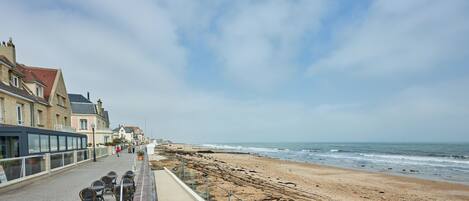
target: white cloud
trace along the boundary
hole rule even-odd
[[[368,10],[368,14],[361,18],[348,20],[349,25],[344,28],[337,28],[334,38],[336,45],[325,58],[320,59],[314,63],[310,69],[310,73],[319,73],[327,71],[351,72],[355,74],[369,76],[380,76],[410,73],[420,73],[429,69],[442,68],[451,68],[463,61],[469,56],[467,46],[469,42],[469,25],[466,21],[469,17],[467,10],[469,6],[468,1],[419,1],[385,1],[373,1]]]
[[[262,90],[271,89],[286,80],[291,79],[298,69],[296,57],[301,48],[302,42],[302,38],[308,33],[313,33],[318,30],[321,18],[327,9],[326,2],[320,1],[242,1],[230,8],[218,22],[218,31],[213,42],[213,46],[225,73],[226,77],[243,86]]]
[[[282,84],[286,80],[299,78],[297,58],[304,35],[321,31],[321,20],[328,10],[329,6],[317,1],[269,1],[237,2],[228,5],[215,3],[174,1],[160,2],[142,1],[116,5],[113,1],[69,1],[61,2],[64,7],[17,1],[8,3],[9,7],[2,10],[2,14],[10,18],[0,18],[1,25],[8,28],[0,33],[2,38],[13,36],[17,46],[19,61],[25,64],[62,67],[69,92],[83,93],[90,89],[93,98],[103,98],[105,106],[110,110],[111,120],[115,127],[119,123],[130,123],[142,126],[147,122],[147,129],[155,136],[186,142],[243,141],[370,141],[401,140],[414,133],[419,133],[407,140],[417,141],[423,135],[439,140],[464,138],[463,134],[467,131],[469,100],[466,92],[469,85],[468,79],[412,86],[398,94],[389,94],[386,101],[369,103],[366,97],[361,100],[334,100],[317,104],[308,103],[307,99],[280,100],[260,95],[255,98],[244,97],[232,98],[231,91],[214,92],[191,86],[186,70],[190,64],[187,59],[188,55],[197,50],[186,47],[182,41],[186,37],[210,41],[225,77],[247,88],[266,90]],[[365,73],[415,71],[438,67],[435,63],[445,62],[444,55],[453,54],[448,59],[456,59],[467,53],[467,48],[461,47],[468,39],[459,37],[459,33],[467,31],[467,26],[459,26],[466,15],[452,5],[419,4],[415,7],[403,6],[405,4],[385,5],[378,1],[370,10],[369,18],[337,39],[338,49],[319,63],[328,64],[331,68],[340,69],[343,64],[354,64],[343,69],[357,70]],[[446,13],[440,21],[430,14],[433,8]],[[388,51],[397,52],[399,57],[385,57]],[[391,68],[393,60],[402,61],[399,67]],[[405,55],[409,52],[419,53],[418,59]],[[435,24],[444,26],[448,32],[433,28]],[[317,64],[321,70],[331,70],[323,65]],[[430,41],[439,35],[445,39]],[[299,93],[316,93],[306,90]],[[337,78],[331,77],[331,82],[336,82]],[[437,45],[442,49],[434,50]]]

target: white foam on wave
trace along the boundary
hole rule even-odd
[[[452,164],[452,163],[469,165],[469,160],[463,160],[448,158],[438,157],[418,156],[395,155],[378,154],[359,154],[366,157],[381,158],[385,159],[402,160],[414,161],[427,162],[443,163]]]
[[[270,148],[254,147],[235,146],[220,144],[202,144],[202,146],[210,148],[219,149],[235,150],[245,152],[249,152],[264,153],[268,152],[268,153],[284,151],[290,151],[287,149]]]

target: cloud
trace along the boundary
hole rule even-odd
[[[333,72],[347,72],[363,76],[379,76],[420,73],[438,68],[451,68],[461,66],[469,54],[467,47],[469,43],[469,24],[465,21],[469,16],[467,10],[469,6],[468,1],[432,1],[421,0],[417,1],[373,1],[364,17],[350,19],[341,27],[336,28],[334,36],[335,47],[323,58],[318,59],[309,69],[310,73]]]
[[[414,141],[425,140],[444,141],[467,140],[469,97],[466,92],[469,85],[467,72],[449,70],[438,80],[405,80],[392,90],[379,88],[384,83],[362,79],[360,84],[340,79],[350,74],[381,75],[388,73],[399,75],[410,72],[433,72],[434,68],[451,67],[468,54],[467,39],[461,36],[468,28],[461,22],[467,18],[462,2],[413,2],[406,4],[399,2],[372,2],[367,13],[359,19],[348,21],[347,15],[335,16],[355,26],[339,27],[323,23],[333,5],[327,1],[224,1],[215,3],[206,1],[142,1],[129,3],[109,1],[76,1],[67,0],[33,2],[26,1],[0,2],[9,7],[1,12],[10,18],[0,18],[3,28],[0,37],[14,36],[19,63],[62,68],[69,92],[80,93],[91,91],[92,99],[103,98],[105,107],[109,110],[113,126],[122,123],[136,124],[145,128],[152,136],[172,139],[181,142],[340,141]],[[305,37],[315,43],[318,35],[327,35],[330,29],[334,30],[331,48],[325,48],[325,57],[318,56],[316,63],[310,70],[318,73],[341,71],[342,77],[332,73],[319,75],[329,83],[325,86],[304,78],[301,56],[309,44],[305,44]],[[199,55],[199,44],[204,44],[211,53],[199,59],[216,65],[212,78],[195,83],[191,78],[193,71],[203,74],[207,72],[206,66],[195,64],[189,59]],[[282,87],[295,80],[301,80],[294,90],[297,95]],[[224,82],[234,83],[238,88],[223,87]],[[217,89],[202,87],[206,85],[219,85]],[[445,13],[438,18],[434,16],[436,11]],[[372,91],[370,86],[377,87],[380,92]],[[276,93],[262,93],[273,89]]]
[[[227,78],[242,86],[261,90],[270,89],[290,79],[297,73],[298,65],[296,61],[298,53],[301,49],[302,41],[306,34],[311,34],[317,31],[320,26],[322,16],[327,10],[327,4],[323,1],[242,1],[232,6],[217,22],[217,31],[214,35],[213,46],[220,63]]]

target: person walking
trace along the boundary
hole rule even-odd
[[[119,153],[121,150],[120,146],[118,144],[116,147],[116,151],[117,157],[120,157]]]

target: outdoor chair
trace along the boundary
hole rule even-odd
[[[81,201],[98,201],[97,195],[95,190],[94,192],[94,190],[89,188],[84,188],[86,189],[81,190],[79,194]]]
[[[111,171],[106,175],[108,176],[114,179],[113,180],[114,185],[116,185],[117,177],[117,173],[113,171]]]
[[[135,193],[136,189],[135,183],[132,179],[124,177],[126,176],[124,175],[122,179],[122,185],[129,187],[130,185],[130,193],[133,195]]]
[[[101,179],[101,181],[103,181],[105,185],[104,192],[102,193],[105,193],[109,191],[112,192],[114,187],[115,186],[113,182],[113,178],[112,178],[108,176],[103,176]]]
[[[122,198],[123,198],[122,201],[133,201],[133,193],[131,189],[132,188],[127,187],[123,187]],[[115,186],[114,189],[113,194],[114,192],[114,196],[116,200],[116,201],[120,201],[121,186]]]
[[[104,182],[100,180],[98,180],[94,181],[91,185],[91,187],[96,187],[92,190],[95,190],[97,195],[98,200],[100,200],[104,201],[104,194],[105,188],[105,184]],[[98,187],[103,187],[101,188]],[[97,190],[98,189],[100,190]]]

